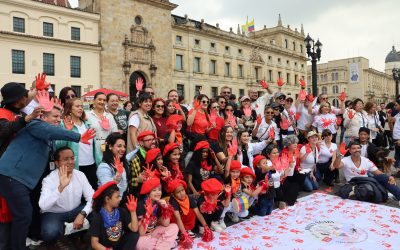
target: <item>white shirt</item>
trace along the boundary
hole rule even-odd
[[[311,124],[313,120],[313,116],[309,114],[308,110],[309,109],[305,107],[302,103],[298,110],[301,114],[300,117],[297,122],[297,128],[304,131],[308,130],[309,129],[305,126],[308,124]]]
[[[36,100],[35,102],[35,99],[32,99],[30,103],[25,107],[21,110],[21,111],[27,115],[30,115],[37,106],[39,106],[39,104]]]
[[[59,177],[59,173],[58,169],[56,169],[43,179],[42,186],[41,195],[39,201],[39,206],[42,213],[48,212],[57,213],[62,213],[66,212],[71,211],[76,208],[81,204],[81,199],[83,195],[87,203],[86,204],[82,211],[85,211],[88,215],[92,210],[92,197],[94,193],[93,189],[89,183],[85,175],[81,171],[74,169],[72,173],[72,177],[70,182],[68,186],[60,193],[58,189],[60,182]]]
[[[326,163],[330,160],[337,149],[337,145],[335,143],[331,143],[330,147],[326,147],[328,146],[324,143],[326,142],[324,140],[321,144],[320,150],[320,154],[319,163]]]
[[[139,114],[134,114],[134,116],[133,114],[129,120],[128,126],[134,126],[135,128],[139,128],[140,124],[140,119]]]
[[[93,154],[93,139],[90,139],[89,142],[90,143],[89,145],[81,142],[79,142],[79,158],[78,156],[79,161],[79,163],[78,161],[79,166],[87,166],[91,165],[95,163],[95,160]],[[82,121],[81,126],[74,124],[77,128],[79,132],[81,135],[85,133],[87,130],[88,129]]]
[[[365,117],[367,121],[367,126],[369,129],[380,128],[380,122],[379,117],[376,112],[376,114],[372,115],[366,115],[366,117]],[[377,132],[371,130],[370,133],[370,141],[371,141],[376,138],[377,134]]]
[[[315,116],[314,119],[312,126],[316,128],[317,128],[318,133],[323,133],[321,132],[325,129],[329,129],[333,135],[337,133],[336,128],[336,115],[331,113],[327,113],[329,114],[320,114]]]
[[[313,106],[312,111],[313,114],[315,115],[319,114],[320,104],[315,104],[317,105]],[[336,107],[331,105],[331,111],[333,111],[333,114],[338,115],[340,114],[341,109],[340,109]]]
[[[379,169],[374,165],[374,163],[367,158],[361,156],[361,163],[359,167],[356,167],[350,156],[346,156],[348,157],[344,157],[341,161],[344,165],[343,169],[343,173],[345,177],[346,181],[350,181],[353,177],[368,177],[367,173],[369,172],[367,171],[373,172]]]
[[[118,132],[118,128],[114,118],[111,113],[105,112],[103,114],[109,121],[110,125],[110,129],[106,130],[102,128],[100,124],[101,120],[94,112],[92,109],[91,111],[87,112],[87,116],[88,120],[91,125],[91,128],[94,128],[96,131],[96,138],[95,136],[96,142],[96,149],[99,154],[102,155],[101,146],[101,145],[105,143],[105,138],[106,140],[107,136],[114,132]]]
[[[368,158],[367,150],[368,146],[368,144],[361,144],[361,156]]]
[[[393,129],[393,139],[395,140],[399,140],[400,138],[400,113],[399,113],[394,116],[395,120],[394,126]]]
[[[277,171],[276,172],[271,174],[271,177],[274,183],[274,188],[279,188],[280,186],[280,181],[281,173]],[[274,164],[270,161],[272,160],[267,160],[267,165],[268,167],[272,167],[273,165]]]
[[[300,162],[300,166],[303,172],[310,172],[314,170],[316,163],[320,162],[319,161],[319,154],[320,154],[317,148],[315,148],[315,150],[308,154],[306,158],[302,161]],[[300,149],[300,155],[302,155],[306,154],[306,145]]]
[[[271,128],[274,128],[275,132],[275,138],[272,139],[277,140],[279,140],[279,131],[277,126],[275,122],[273,121],[272,120],[270,124],[266,123],[265,118],[263,118],[261,123],[259,126],[256,136],[260,141],[265,140],[269,138],[269,130],[270,132]]]

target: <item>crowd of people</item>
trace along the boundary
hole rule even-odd
[[[268,216],[275,208],[284,209],[295,204],[300,191],[318,190],[321,184],[332,186],[340,182],[340,171],[348,183],[354,177],[371,177],[400,201],[400,189],[395,185],[400,173],[392,173],[391,167],[400,168],[400,99],[387,103],[375,104],[372,100],[348,99],[343,91],[339,96],[339,107],[333,106],[325,93],[316,97],[305,91],[306,83],[300,79],[298,95],[292,97],[282,92],[283,81],[279,78],[275,93],[266,81],[260,81],[260,86],[266,93],[260,96],[258,90],[249,90],[248,95],[236,97],[228,86],[222,87],[219,96],[210,98],[202,90],[188,105],[174,88],[164,97],[157,96],[151,87],[143,88],[143,80],[136,81],[138,92],[134,104],[128,101],[122,104],[118,95],[96,92],[90,110],[84,110],[84,104],[72,87],[64,87],[56,98],[49,90],[50,85],[43,74],[38,74],[29,91],[14,81],[1,87],[0,131],[0,249],[26,250],[27,244],[42,240],[48,249],[57,249],[57,241],[66,234],[78,249],[88,249],[84,235],[89,235],[91,248],[95,250],[124,249],[154,249],[191,248],[195,237],[201,236],[203,241],[213,241],[214,233],[225,231],[227,222],[237,223],[255,216]],[[389,157],[390,150],[395,150],[395,159]]]

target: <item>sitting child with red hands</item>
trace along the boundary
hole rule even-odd
[[[249,209],[253,206],[254,202],[258,199],[259,194],[267,189],[268,183],[263,182],[259,185],[255,186],[253,184],[256,179],[256,176],[251,168],[247,167],[241,168],[240,174],[241,182],[242,194],[240,198],[235,199],[234,205],[238,206],[236,209],[241,212],[238,213],[239,218],[245,218],[245,219],[249,218]]]

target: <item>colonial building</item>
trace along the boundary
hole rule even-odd
[[[345,91],[350,99],[356,98],[360,98],[364,100],[372,100],[378,103],[387,102],[395,98],[395,83],[391,75],[379,71],[369,67],[369,60],[362,57],[351,58],[329,61],[326,63],[317,64],[317,71],[318,93],[327,94],[333,105],[338,106],[339,102],[338,97],[341,91]],[[311,66],[308,66],[308,82],[311,82]]]
[[[136,92],[135,82],[138,77],[144,78],[146,86],[152,86],[158,96],[166,96],[169,89],[177,89],[181,95],[185,96],[187,101],[192,99],[201,86],[209,96],[213,96],[217,94],[222,86],[230,86],[235,94],[240,95],[247,94],[247,90],[254,87],[261,91],[256,81],[263,78],[274,85],[278,77],[282,77],[287,83],[285,91],[295,93],[294,86],[300,78],[306,77],[306,63],[305,50],[303,49],[304,31],[290,28],[290,26],[284,27],[280,18],[276,27],[262,29],[251,33],[247,36],[238,31],[225,31],[220,29],[218,25],[212,25],[185,17],[171,15],[171,11],[178,6],[166,0],[111,0],[107,1],[89,0],[81,0],[79,8],[86,11],[100,13],[100,42],[102,46],[101,57],[101,82],[103,87],[111,88],[125,91],[134,96]]]
[[[47,75],[47,80],[52,83],[56,94],[65,86],[72,86],[80,94],[100,87],[100,50],[98,30],[100,15],[71,8],[67,0],[0,0],[0,53],[2,57],[0,61],[0,87],[10,81],[19,82],[29,88],[37,73],[44,71]]]

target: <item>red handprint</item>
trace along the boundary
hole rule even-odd
[[[137,204],[137,198],[135,198],[131,193],[127,198],[126,206],[129,211],[132,212],[136,212]]]
[[[67,130],[72,130],[74,126],[74,124],[72,120],[72,117],[70,115],[66,115],[63,120],[64,121],[64,125]]]
[[[237,153],[238,148],[238,144],[237,139],[234,139],[228,149],[228,155],[231,156],[235,156]]]
[[[122,174],[124,169],[123,164],[121,161],[119,156],[115,156],[114,159],[114,163],[113,167],[117,170],[118,173]]]
[[[203,241],[205,242],[209,242],[213,240],[214,238],[213,232],[210,229],[207,225],[205,226],[204,227],[204,232],[202,238]]]
[[[236,125],[236,118],[230,111],[228,114],[228,121],[230,125],[230,126],[235,127],[236,127],[237,123]]]
[[[313,102],[314,100],[314,96],[311,94],[308,95],[308,100],[309,102]]]
[[[305,83],[304,79],[300,79],[300,81],[299,82],[301,87],[304,88],[306,87],[306,81]]]
[[[185,233],[181,234],[181,239],[180,237],[179,245],[184,249],[191,249],[193,246],[194,241],[193,240],[186,231]]]
[[[346,145],[344,142],[340,144],[339,150],[342,155],[345,155],[347,153],[348,149],[346,149]]]
[[[308,154],[312,152],[310,144],[308,144],[304,147],[306,147],[306,153]]]
[[[181,107],[179,103],[175,103],[173,104],[176,110],[180,111],[181,109]]]
[[[85,144],[90,144],[89,140],[93,139],[96,135],[96,131],[93,127],[92,129],[88,129],[85,133],[81,135],[81,137],[80,141]]]
[[[109,130],[110,128],[110,124],[109,119],[105,118],[107,117],[103,115],[100,119],[99,123],[101,127],[105,130]]]
[[[285,118],[282,118],[281,123],[280,121],[280,126],[283,130],[287,130],[289,126],[289,120]]]
[[[47,84],[45,83],[46,75],[45,73],[40,74],[40,73],[35,77],[36,81],[36,89],[39,90],[44,90],[48,88],[49,88],[50,84],[51,83]]]
[[[260,83],[263,89],[267,89],[268,87],[268,83],[266,81],[262,80],[260,80]]]
[[[339,97],[338,97],[341,102],[344,102],[346,98],[346,94],[344,91],[340,93]]]
[[[251,107],[244,107],[243,110],[244,114],[246,117],[250,117],[252,113]]]
[[[322,126],[324,129],[328,128],[332,123],[333,125],[333,120],[331,119],[321,118],[322,124]]]
[[[140,77],[136,79],[136,83],[135,81],[137,91],[142,91],[142,90],[144,83],[143,79]]]
[[[298,111],[295,115],[295,120],[298,121],[301,116],[301,113],[299,112]]]
[[[257,116],[256,123],[257,121],[257,125],[260,125],[262,122],[262,118],[260,114]]]
[[[212,124],[216,122],[217,114],[217,110],[215,109],[211,109],[210,116],[210,121]]]
[[[278,78],[277,83],[278,86],[281,87],[285,84],[282,78]]]
[[[354,111],[350,110],[348,110],[348,115],[349,119],[353,119],[354,115],[355,115]]]
[[[46,112],[48,112],[52,110],[54,106],[54,99],[50,99],[49,93],[47,91],[43,90],[39,90],[36,96],[37,99],[40,106],[42,106]]]
[[[275,139],[275,131],[274,127],[272,127],[269,129],[268,136],[271,140],[273,140]]]
[[[299,96],[299,100],[304,101],[305,101],[305,100],[307,96],[307,94],[305,90],[303,88],[301,91],[300,89]]]
[[[195,99],[193,103],[193,105],[194,109],[199,110],[197,109],[201,109],[201,104],[199,100]]]

